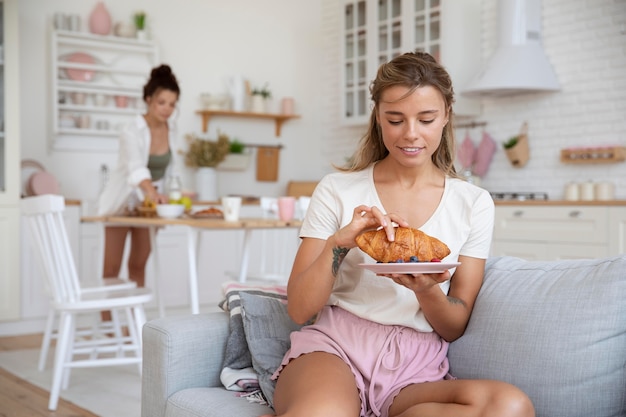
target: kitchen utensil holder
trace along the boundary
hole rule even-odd
[[[514,167],[519,168],[525,166],[529,159],[529,148],[527,130],[527,124],[528,123],[524,122],[517,137],[517,141],[513,147],[506,149],[505,147],[505,152],[509,160]]]

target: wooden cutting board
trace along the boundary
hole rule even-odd
[[[259,181],[278,181],[279,157],[280,147],[272,146],[259,146],[257,150],[257,164],[256,179]]]

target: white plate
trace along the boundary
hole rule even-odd
[[[110,66],[111,68],[110,76],[113,82],[118,85],[131,88],[139,88],[143,86],[150,75],[151,69],[152,68],[150,60],[146,57],[139,55],[124,55],[113,61]]]
[[[424,274],[431,273],[441,273],[449,269],[459,266],[461,264],[457,262],[451,262],[447,263],[443,262],[409,262],[405,263],[363,263],[358,265],[377,274],[407,274],[420,273]]]
[[[64,68],[59,70],[59,78],[64,79],[69,79],[74,81],[87,82],[95,81],[100,75],[98,71],[90,69]],[[71,63],[93,65],[102,65],[102,62],[97,58],[87,53],[81,52],[75,52],[59,57],[60,60]]]

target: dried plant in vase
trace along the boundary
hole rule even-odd
[[[216,142],[193,134],[188,134],[184,137],[190,146],[185,154],[185,165],[192,167],[216,167],[219,163],[223,161],[226,156],[230,151],[230,140],[228,135],[218,132],[218,138]]]

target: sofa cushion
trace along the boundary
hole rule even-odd
[[[504,380],[517,386],[527,393],[535,405],[537,417],[573,416],[626,416],[626,256],[589,260],[569,260],[554,262],[532,262],[510,257],[492,258],[488,260],[485,278],[465,334],[450,345],[449,356],[452,374],[460,378],[480,378]]]
[[[245,293],[257,294],[261,296],[286,300],[286,287],[283,285],[262,285],[246,284],[233,281],[227,281],[222,286],[222,291],[224,295],[224,299],[219,303],[220,308],[228,312],[230,316],[229,325],[229,334],[226,347],[224,360],[222,366],[234,369],[243,369],[252,367],[252,362],[244,332],[243,323],[241,316],[241,307],[240,294]]]
[[[232,417],[257,416],[274,413],[272,409],[265,405],[250,402],[245,399],[240,397],[240,393],[228,391],[221,387],[200,387],[196,388],[189,388],[181,390],[175,393],[168,398],[164,417]]]
[[[268,403],[272,406],[275,382],[270,378],[280,365],[283,358],[290,346],[290,335],[292,331],[299,330],[301,326],[292,321],[287,312],[286,304],[276,299],[241,292],[240,297],[245,335],[250,352],[254,369],[258,375],[260,387]]]

